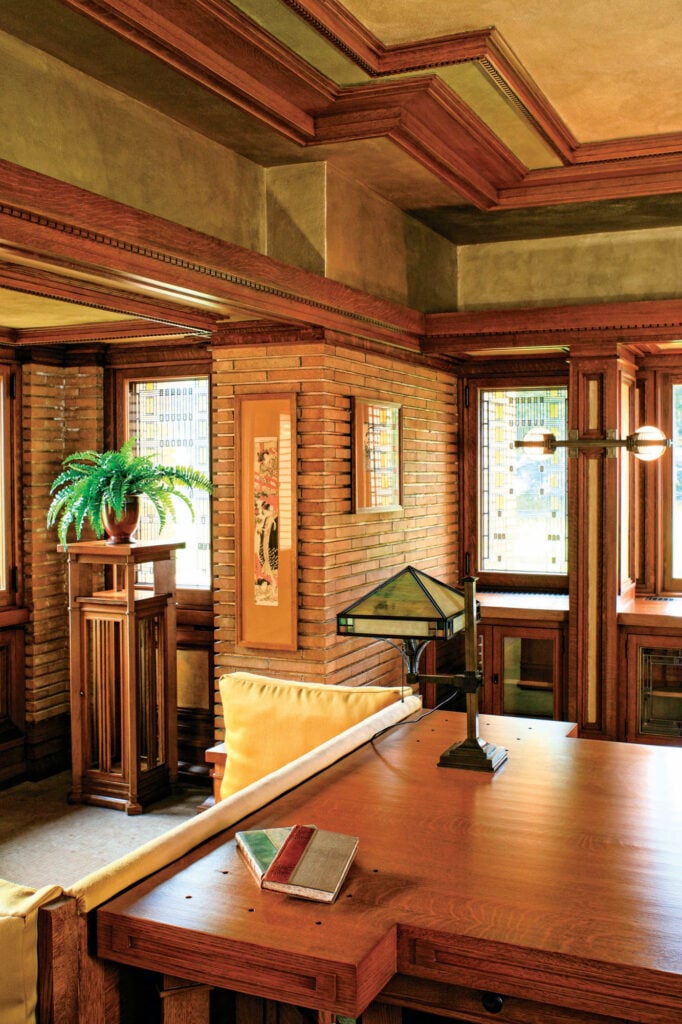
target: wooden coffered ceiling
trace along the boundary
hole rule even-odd
[[[318,160],[331,161],[456,244],[679,224],[682,220],[682,10],[679,0],[642,4],[640,0],[577,0],[570,4],[540,0],[233,0],[4,0],[0,6],[0,31],[7,31],[126,94],[156,108],[263,166]],[[2,327],[24,322],[27,313],[10,300]],[[44,310],[45,327],[59,319],[60,310]]]

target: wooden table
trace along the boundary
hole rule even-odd
[[[437,767],[439,753],[467,734],[465,715],[437,711],[415,724],[400,725],[249,818],[240,828],[306,822],[360,836],[359,852],[336,904],[323,905],[258,890],[227,832],[97,911],[98,956],[129,965],[323,1012],[370,1019],[378,1004],[419,1007],[469,1021],[490,1020],[482,993],[500,994],[492,1019],[517,1024],[629,1021],[660,1024],[682,1022],[682,750],[575,739],[568,723],[481,716],[480,735],[509,749],[508,762],[495,775]]]

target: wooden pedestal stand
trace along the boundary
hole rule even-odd
[[[175,553],[184,543],[109,544],[104,541],[71,543],[67,548],[69,577],[70,669],[72,761],[71,801],[114,807],[130,814],[141,813],[145,805],[167,794],[178,773],[177,743]],[[153,587],[135,587],[137,565],[153,563]]]

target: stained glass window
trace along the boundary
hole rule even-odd
[[[542,426],[559,438],[565,438],[567,427],[567,389],[563,387],[534,387],[509,390],[480,390],[480,422],[479,567],[481,571],[550,574],[554,575],[567,573],[567,505],[566,450],[561,448],[551,456],[529,455],[527,449],[514,447],[514,442],[522,439],[532,427]]]
[[[195,378],[130,381],[128,396],[128,435],[138,438],[136,449],[141,455],[150,455],[161,464],[186,466],[197,469],[210,477],[210,425],[208,376]],[[210,497],[205,491],[195,491],[190,495],[194,510],[194,520],[184,502],[175,500],[176,520],[168,520],[161,535],[159,531],[158,517],[151,503],[145,502],[136,536],[141,541],[157,540],[161,537],[185,541],[185,548],[178,551],[176,557],[176,580],[178,587],[207,589],[211,586]]]

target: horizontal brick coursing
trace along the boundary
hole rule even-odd
[[[65,556],[57,551],[56,529],[47,529],[46,516],[50,501],[49,491],[65,456],[75,451],[101,447],[103,432],[102,370],[97,368],[63,368],[30,363],[23,369],[22,438],[23,458],[22,481],[25,572],[25,599],[30,615],[26,630],[26,721],[34,724],[69,711],[68,595]]]
[[[355,346],[349,339],[331,338],[302,342],[295,356],[291,338],[285,350],[277,343],[214,348],[213,384],[214,532],[216,655],[216,675],[239,669],[285,677],[336,684],[395,684],[403,681],[403,662],[393,647],[383,642],[338,637],[335,616],[356,598],[410,564],[450,584],[457,583],[457,430],[455,378],[452,374],[414,358]],[[294,652],[248,649],[237,645],[238,587],[233,543],[225,544],[229,532],[235,542],[238,510],[235,499],[235,407],[239,396],[257,394],[295,393],[297,402],[298,649]],[[396,512],[352,513],[351,399],[355,397],[397,402],[402,406],[403,507]],[[216,693],[216,739],[222,739],[222,710]]]

